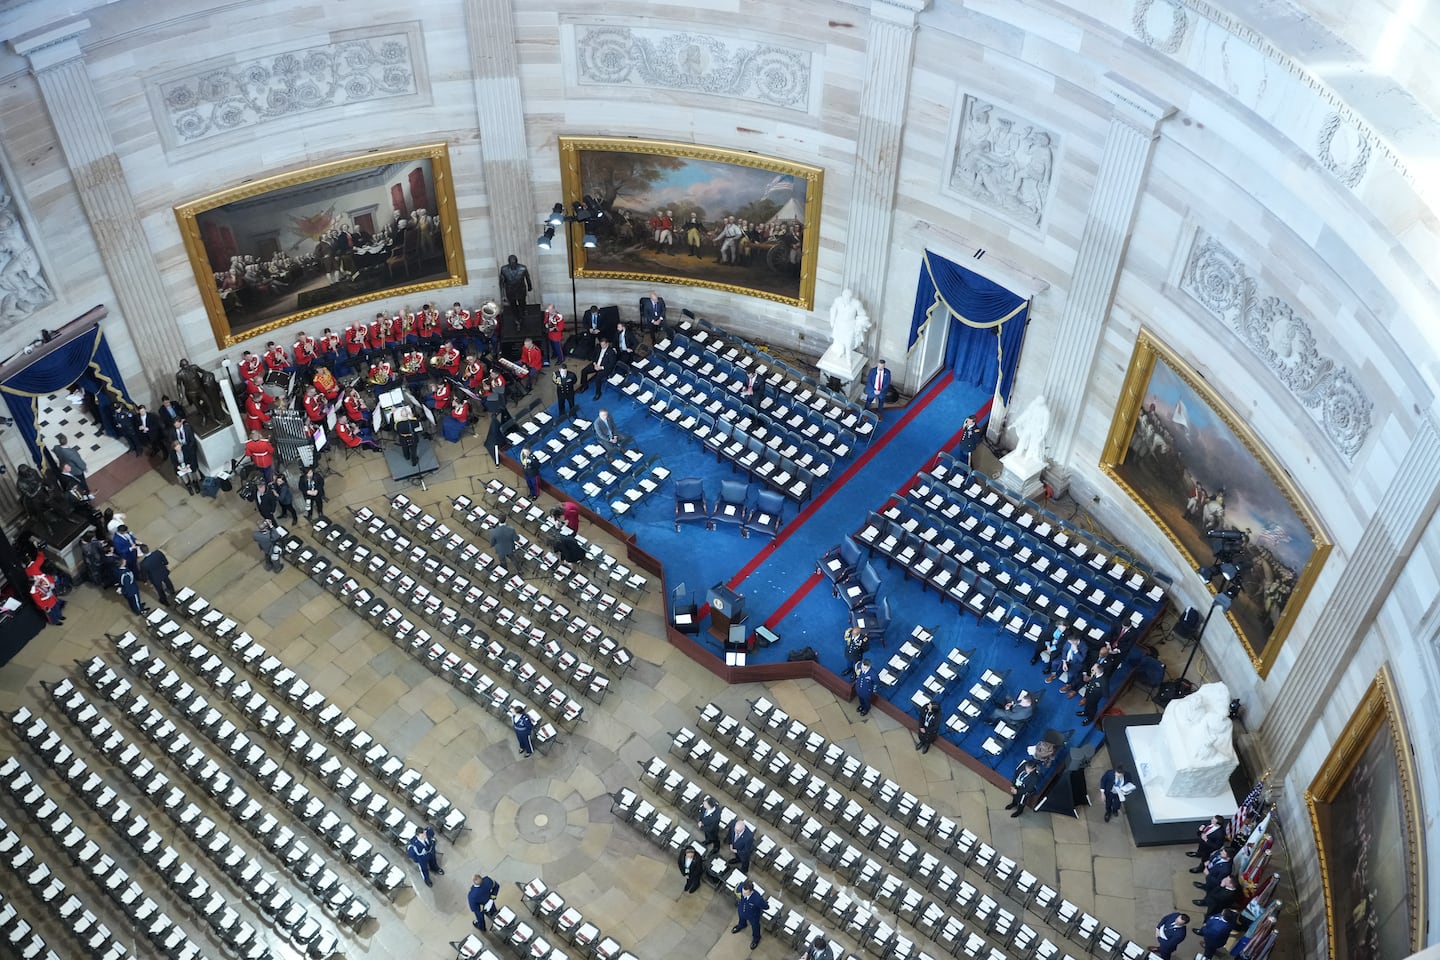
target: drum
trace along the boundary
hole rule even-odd
[[[273,399],[282,400],[290,395],[295,375],[281,371],[271,371],[264,378],[261,384],[262,390]]]

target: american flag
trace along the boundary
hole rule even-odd
[[[1257,538],[1260,543],[1273,550],[1282,543],[1289,542],[1292,538],[1280,523],[1272,519],[1268,519],[1262,522],[1262,529]]]
[[[1265,785],[1265,781],[1262,777],[1252,789],[1232,817],[1230,831],[1230,836],[1235,839],[1239,838],[1244,830],[1248,815],[1252,812],[1258,812]]]

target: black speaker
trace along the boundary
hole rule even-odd
[[[1190,641],[1197,640],[1202,617],[1196,608],[1189,607],[1179,619],[1174,629],[1174,634],[1183,640]]]

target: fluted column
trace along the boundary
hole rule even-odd
[[[466,12],[483,171],[496,259],[489,281],[491,288],[497,284],[498,266],[512,252],[524,261],[533,252],[541,218],[532,196],[512,6],[510,0],[467,0]],[[541,209],[548,211],[550,204],[560,199],[558,195]]]
[[[876,342],[881,342],[889,319],[882,311],[885,278],[888,270],[901,139],[912,71],[917,14],[929,8],[931,0],[871,0],[865,69],[858,122],[843,283],[874,314]],[[908,311],[903,319],[908,326]]]
[[[1057,327],[1064,334],[1055,338],[1043,389],[1052,415],[1048,455],[1055,465],[1060,486],[1068,480],[1068,462],[1072,453],[1080,406],[1086,393],[1102,327],[1111,305],[1161,122],[1174,112],[1174,107],[1157,100],[1116,75],[1106,75],[1104,86],[1113,108],[1105,145],[1088,208],[1065,306]]]
[[[106,121],[85,66],[79,37],[90,25],[82,18],[60,23],[11,41],[14,51],[28,59],[73,178],[121,312],[139,356],[153,399],[159,398],[184,352],[179,327],[148,243]]]
[[[1440,474],[1440,430],[1426,417],[1373,512],[1334,587],[1314,618],[1314,626],[1306,636],[1304,654],[1296,658],[1266,715],[1258,737],[1271,769],[1288,772],[1307,736],[1329,704],[1335,685],[1364,640],[1366,631],[1393,586],[1440,501],[1440,489],[1434,481]]]

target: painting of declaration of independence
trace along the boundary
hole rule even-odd
[[[567,213],[575,216],[577,200],[582,202],[583,223],[569,223],[571,249],[576,275],[695,285],[733,291],[811,309],[813,302],[823,171],[817,167],[732,150],[661,141],[564,136],[560,140],[563,191]],[[587,231],[597,245],[586,250],[582,242]]]
[[[1325,895],[1330,957],[1387,960],[1409,956],[1423,948],[1424,883],[1423,832],[1416,796],[1412,755],[1389,667],[1380,672],[1305,795],[1319,853]]]
[[[176,214],[218,344],[225,347],[299,319],[371,300],[465,283],[465,274],[446,145],[442,144],[379,152],[249,182],[177,207]]]
[[[1148,332],[1142,331],[1134,352],[1101,465],[1154,519],[1197,568],[1215,566],[1217,547],[1230,551],[1220,572],[1210,580],[1213,590],[1230,592],[1234,600],[1228,615],[1261,676],[1267,674],[1330,549],[1314,516],[1292,483],[1250,430],[1183,361]],[[1209,539],[1207,531],[1236,531],[1231,541]]]

